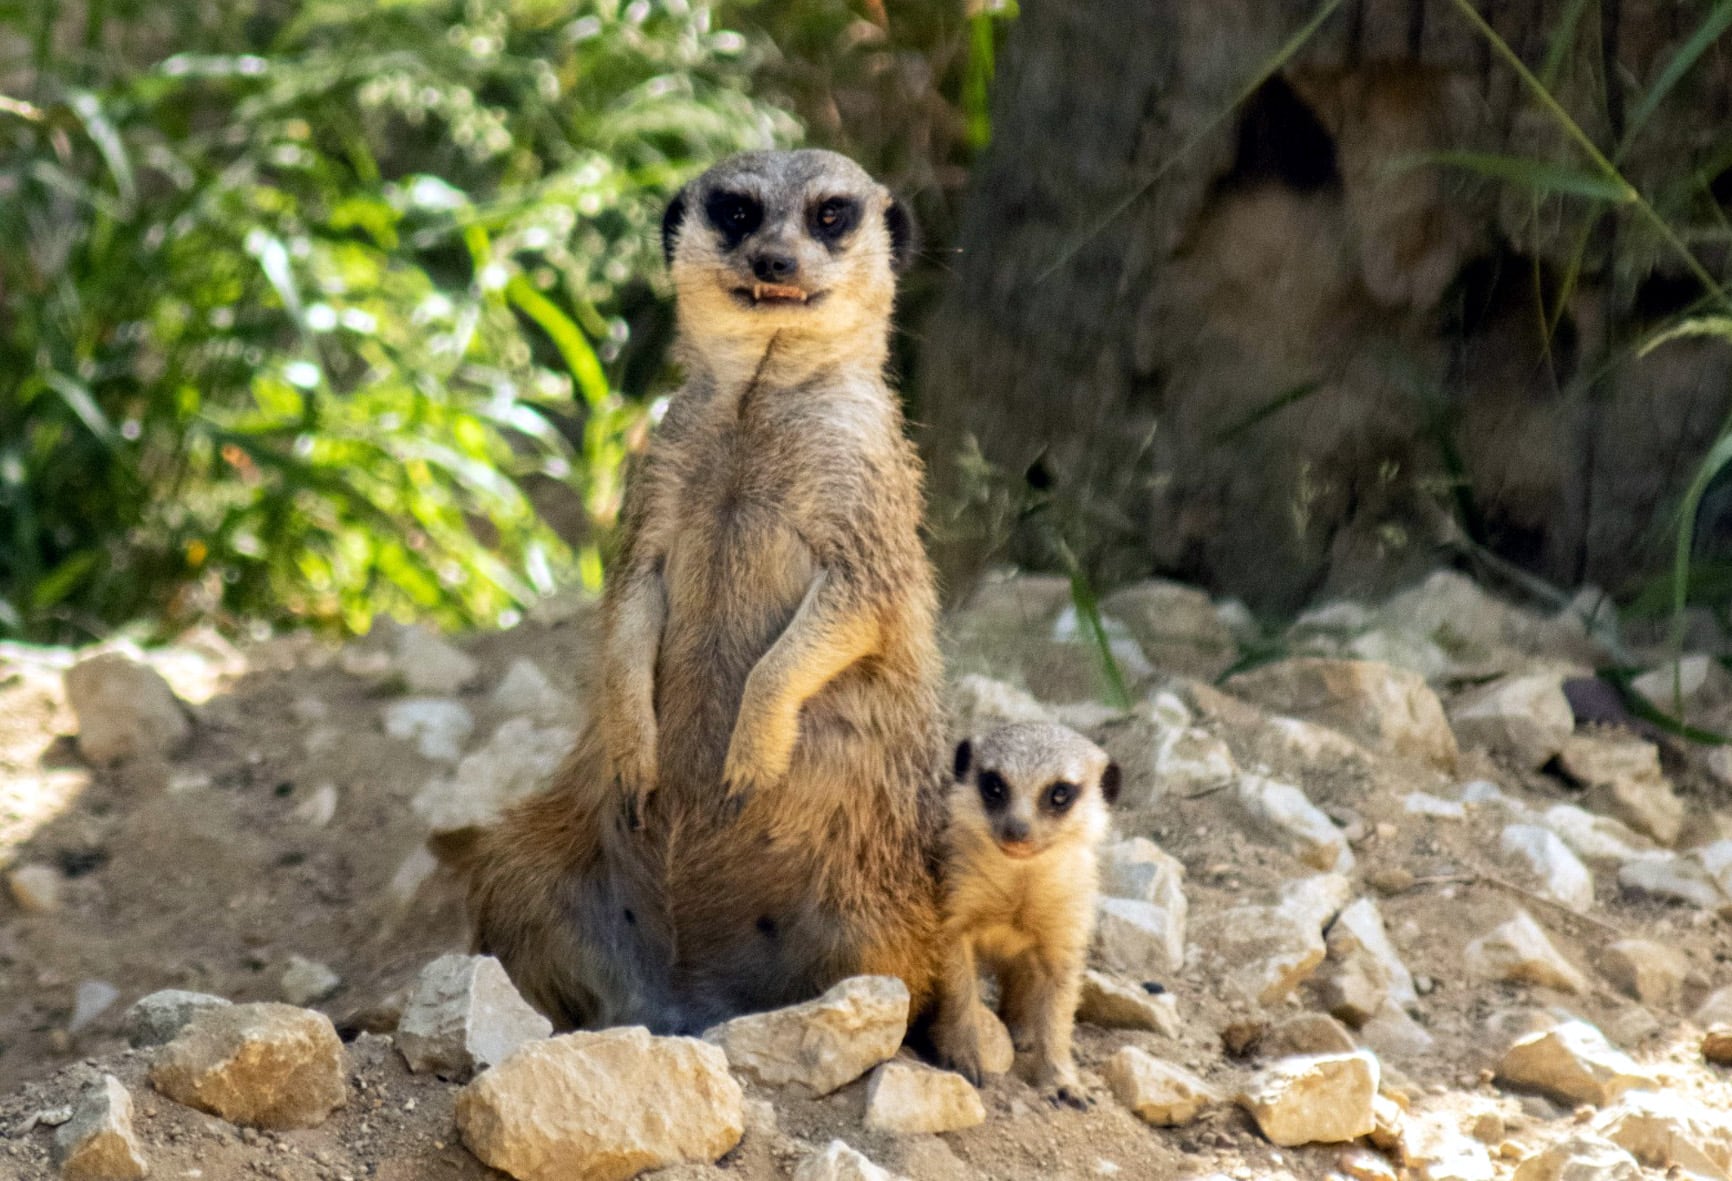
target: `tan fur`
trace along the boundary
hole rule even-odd
[[[979,969],[983,966],[997,975],[1001,994],[1000,1008],[1017,1049],[1031,1051],[1034,1082],[1060,1101],[1083,1103],[1072,1056],[1072,1030],[1098,892],[1097,850],[1110,825],[1107,794],[1116,794],[1117,770],[1102,750],[1064,726],[1022,723],[1000,728],[958,750],[958,779],[951,792],[944,872],[944,962],[938,1012],[932,1031],[934,1046],[945,1063],[979,1081],[992,1041],[1001,1038],[994,1015],[979,998]],[[1059,781],[1076,788],[1075,801],[1061,814],[1041,806],[1046,793]],[[1008,799],[996,809],[982,799],[981,776],[996,772],[1008,789]],[[1011,857],[1006,844],[1023,854]]]
[[[694,1030],[735,1013],[804,999],[846,975],[867,972],[901,975],[919,1006],[932,989],[942,744],[933,578],[919,538],[922,472],[883,372],[894,283],[885,190],[845,158],[822,152],[755,153],[722,163],[687,189],[672,256],[686,378],[628,483],[619,550],[605,594],[601,700],[596,718],[548,792],[515,809],[481,839],[470,881],[477,947],[498,956],[531,1001],[565,1026],[643,1022],[657,1029]],[[719,188],[762,198],[765,224],[744,245],[766,244],[798,258],[800,285],[822,297],[805,306],[745,306],[737,291],[752,280],[745,260],[705,221],[704,195]],[[859,199],[865,212],[852,235],[833,249],[805,234],[802,212],[835,193]]]

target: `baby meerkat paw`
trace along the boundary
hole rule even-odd
[[[1015,1053],[1003,1024],[990,1010],[981,1005],[967,1019],[934,1029],[933,1041],[942,1065],[962,1075],[977,1087],[986,1075],[1006,1073],[1011,1067]]]
[[[1094,1106],[1094,1102],[1081,1083],[1073,1066],[1067,1063],[1045,1063],[1035,1070],[1034,1084],[1045,1099],[1054,1106],[1067,1106],[1076,1110],[1088,1110]]]

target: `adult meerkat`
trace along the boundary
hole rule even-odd
[[[932,1039],[940,1058],[978,1083],[995,1041],[1003,1042],[997,1019],[979,998],[979,969],[983,964],[998,977],[1001,1010],[1016,1048],[1033,1052],[1034,1082],[1056,1100],[1084,1105],[1072,1057],[1072,1032],[1099,889],[1097,851],[1110,826],[1109,807],[1118,797],[1120,770],[1099,747],[1062,725],[1031,723],[1004,726],[956,747],[943,872],[945,965]]]
[[[885,373],[895,276],[910,252],[908,219],[886,189],[845,157],[822,151],[744,153],[714,166],[675,197],[663,222],[663,243],[676,291],[680,358],[687,374],[628,481],[618,552],[604,595],[601,689],[596,718],[546,793],[521,804],[481,837],[468,865],[477,949],[496,955],[528,998],[563,1027],[639,1022],[659,1031],[695,1031],[734,1014],[803,1000],[851,973],[900,975],[920,1007],[933,986],[944,756],[934,580],[921,543],[922,471]]]

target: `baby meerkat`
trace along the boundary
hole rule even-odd
[[[1007,725],[957,745],[944,866],[944,963],[939,1006],[932,1033],[935,1048],[946,1063],[978,1083],[993,1040],[1003,1041],[997,1020],[979,998],[979,964],[995,972],[1000,988],[1000,1008],[1017,1049],[1033,1053],[1034,1081],[1056,1101],[1085,1106],[1072,1058],[1072,1032],[1087,948],[1091,939],[1098,888],[1097,849],[1110,826],[1109,809],[1119,794],[1120,768],[1096,745],[1064,726],[1040,723]]]

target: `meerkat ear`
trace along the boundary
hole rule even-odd
[[[905,271],[912,260],[916,247],[916,229],[907,208],[900,200],[893,198],[883,214],[891,246],[891,261],[893,271],[899,274]]]
[[[964,738],[957,746],[954,757],[954,777],[959,781],[963,780],[969,772],[973,760],[972,741]]]
[[[665,263],[671,265],[678,234],[685,218],[689,186],[681,188],[673,197],[663,214],[661,225],[661,240]]]
[[[1117,803],[1121,788],[1121,771],[1119,766],[1116,762],[1110,761],[1102,772],[1100,783],[1101,790],[1103,797],[1110,806]]]

